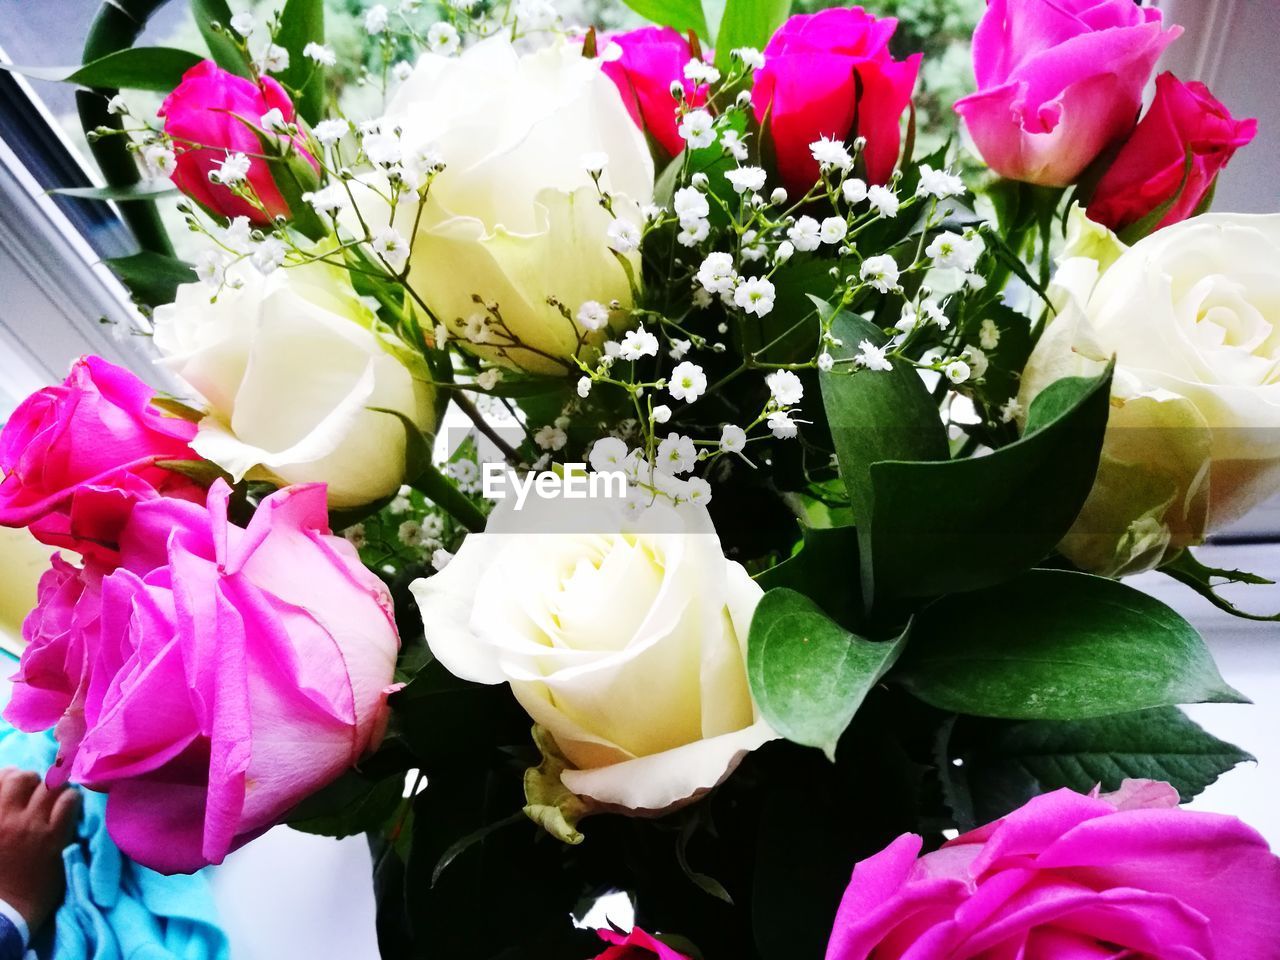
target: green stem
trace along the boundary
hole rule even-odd
[[[485,516],[460,490],[433,465],[428,465],[425,470],[410,484],[472,532],[484,531],[486,523]]]

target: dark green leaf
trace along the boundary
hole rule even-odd
[[[154,200],[158,198],[174,194],[179,192],[168,179],[145,181],[117,186],[70,188],[56,188],[49,190],[51,194],[81,198],[114,201]]]
[[[167,93],[177,86],[185,72],[200,61],[200,57],[187,51],[162,47],[134,47],[112,53],[79,67],[45,67],[21,66],[0,63],[0,68],[10,70],[40,79],[72,83],[88,87],[112,89],[133,89]]]
[[[1003,816],[1033,796],[1064,787],[1086,794],[1099,785],[1105,791],[1117,790],[1124,779],[1150,779],[1171,783],[1186,803],[1236,765],[1253,759],[1248,753],[1207,733],[1176,707],[1169,706],[1111,716],[1071,721],[1023,721],[1010,723],[961,717],[943,748],[939,770],[950,795],[961,798],[961,814],[967,828]]]
[[[176,398],[163,395],[152,396],[151,405],[159,409],[166,415],[173,418],[186,420],[195,423],[199,422],[206,416],[204,412]]]
[[[185,476],[207,487],[219,479],[231,483],[233,479],[231,475],[210,461],[202,460],[158,460],[156,466]]]
[[[789,15],[792,0],[727,0],[716,40],[716,65],[726,72],[731,64],[731,53],[734,48],[748,47],[762,50],[775,30]]]
[[[1044,559],[1068,531],[1092,489],[1108,416],[1111,368],[1096,378],[1065,378],[1052,384],[1033,401],[1023,438],[985,456],[937,462],[880,462],[871,464],[872,506],[870,524],[863,524],[863,538],[864,587],[875,604],[893,597],[921,597],[982,588],[1012,578]]]
[[[1194,628],[1175,611],[1146,594],[1115,580],[1067,571],[1033,570],[998,588],[941,598],[916,615],[912,642],[894,675],[913,695],[939,709],[995,718],[1070,720],[1124,713],[1153,707],[1200,702],[1249,702],[1222,679],[1207,648]]]
[[[150,307],[173,302],[180,284],[196,282],[197,278],[192,267],[179,259],[148,251],[132,255],[104,260],[106,264],[138,302]]]
[[[265,131],[258,126],[258,119],[233,115],[257,137],[271,173],[272,180],[289,209],[291,226],[312,240],[318,240],[328,232],[325,222],[303,198],[304,193],[315,190],[319,184],[317,172],[288,139],[284,140],[276,134]]]
[[[1122,243],[1132,245],[1155,230],[1173,207],[1185,189],[1194,168],[1195,156],[1192,148],[1187,146],[1182,174],[1177,189],[1158,205],[1137,221],[1119,231],[1117,235]]]
[[[286,822],[293,828],[303,832],[339,838],[377,830],[394,815],[402,800],[405,787],[405,774],[399,772],[374,780],[356,771],[350,771],[331,784],[306,798],[287,815]]]
[[[833,761],[837,742],[870,689],[896,661],[906,640],[906,633],[889,642],[875,643],[842,629],[804,595],[784,587],[768,591],[755,610],[748,637],[748,677],[752,693],[763,715],[778,732],[794,742],[821,748]]]
[[[192,15],[205,40],[214,61],[224,69],[244,77],[251,77],[251,72],[244,56],[235,43],[229,24],[233,14],[225,0],[191,0]]]
[[[623,0],[630,8],[657,25],[672,27],[682,33],[692,30],[705,40],[710,40],[700,0]]]
[[[1244,571],[1223,569],[1209,567],[1199,561],[1190,550],[1184,550],[1172,560],[1160,567],[1160,571],[1194,590],[1216,607],[1242,619],[1267,622],[1280,621],[1280,614],[1255,614],[1241,609],[1220,595],[1215,588],[1226,584],[1239,583],[1258,585],[1270,585],[1274,581]]]
[[[861,619],[862,605],[858,584],[859,568],[857,531],[852,526],[826,528],[802,527],[803,545],[797,553],[755,577],[756,582],[767,591],[784,587],[801,592],[813,599],[829,616],[846,628],[856,630]]]
[[[314,124],[323,118],[325,87],[325,69],[305,56],[303,51],[309,43],[323,44],[325,37],[324,0],[287,0],[281,15],[281,25],[275,41],[289,52],[289,67],[276,78],[289,89],[296,92],[294,104],[298,114],[309,123]]]

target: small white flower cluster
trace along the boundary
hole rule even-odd
[[[595,472],[624,472],[628,483],[626,509],[633,514],[640,514],[659,501],[677,505],[685,503],[704,505],[710,502],[712,493],[710,484],[702,477],[680,475],[690,473],[705,454],[699,452],[694,440],[687,436],[672,432],[658,443],[652,462],[641,447],[630,449],[623,439],[613,436],[602,437],[594,442],[588,455],[589,464]]]

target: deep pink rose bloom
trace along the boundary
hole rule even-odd
[[[826,955],[827,960],[1143,960],[1275,960],[1280,957],[1280,863],[1261,836],[1235,818],[1176,808],[1176,795],[1169,785],[1130,781],[1116,796],[1090,797],[1064,789],[1038,797],[1007,817],[963,836],[918,859],[922,839],[907,833],[877,855],[859,863],[842,901]]]
[[[623,54],[616,60],[603,60],[601,70],[615,83],[630,114],[640,128],[649,132],[667,154],[673,157],[681,152],[685,145],[678,132],[677,103],[670,93],[672,83],[678,81],[684,89],[686,102],[696,106],[705,101],[706,86],[698,86],[684,77],[684,68],[693,56],[687,39],[672,28],[652,26],[600,38],[601,49],[606,49],[609,43],[617,44]]]
[[[207,507],[168,498],[140,502],[131,515],[121,543],[121,566],[100,579],[55,567],[26,626],[29,641],[5,717],[21,730],[44,730],[61,707],[69,732],[83,731],[77,742],[64,739],[50,782],[68,779],[108,794],[106,822],[113,839],[133,859],[162,872],[189,872],[222,858],[272,825],[299,800],[329,783],[377,745],[386,727],[388,695],[399,644],[390,596],[384,585],[361,564],[352,546],[328,532],[324,485],[289,487],[263,500],[245,529],[227,520],[230,487],[218,480],[208,494]]]
[[[1105,149],[1128,135],[1136,122],[1144,88],[1161,53],[1182,31],[1178,26],[1163,30],[1160,10],[1126,0],[991,0],[974,34],[973,53],[978,92],[958,101],[955,105],[985,162],[1000,175],[1011,179],[1052,186],[1068,186]]]
[[[289,207],[277,188],[266,160],[251,155],[263,152],[256,134],[237,117],[257,126],[262,116],[277,107],[287,123],[295,120],[294,107],[286,92],[274,79],[265,76],[258,82],[227,72],[208,59],[186,71],[180,84],[166,98],[157,114],[164,119],[164,131],[173,141],[178,160],[171,180],[185,194],[213,212],[229,218],[244,216],[260,226],[276,216],[290,216]],[[209,176],[229,154],[239,152],[251,156],[247,181],[268,212],[269,218],[243,198],[235,196],[228,187],[211,182]],[[304,149],[305,143],[300,137],[293,140],[298,153],[318,170],[316,160]]]
[[[157,461],[199,459],[187,446],[196,433],[196,424],[165,416],[150,403],[155,393],[131,372],[92,355],[77,361],[63,384],[41,389],[23,401],[0,432],[0,526],[28,527],[37,539],[52,546],[66,547],[108,563],[114,561],[116,541],[135,502],[161,495],[203,500],[205,491],[184,476],[156,466]]]
[[[1099,182],[1088,205],[1088,217],[1117,231],[1145,217],[1172,199],[1173,203],[1156,228],[1182,221],[1192,215],[1211,188],[1216,177],[1237,149],[1248,144],[1258,132],[1256,119],[1237,120],[1200,82],[1184,83],[1167,71],[1156,78],[1156,94],[1150,107]],[[1183,184],[1187,153],[1192,154],[1192,166]]]
[[[631,932],[624,934],[607,929],[597,930],[597,934],[611,945],[603,952],[597,956],[594,960],[689,960],[686,956],[670,947],[638,928],[634,928]]]
[[[860,135],[868,140],[863,154],[868,183],[887,183],[900,157],[900,119],[909,104],[922,56],[917,53],[900,62],[893,59],[887,47],[898,22],[895,18],[876,18],[857,6],[791,16],[773,35],[764,49],[765,65],[755,72],[752,100],[756,119],[765,125],[773,143],[778,170],[788,191],[799,198],[819,179],[819,168],[809,146],[823,136],[848,143]]]

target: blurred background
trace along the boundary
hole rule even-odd
[[[162,382],[149,357],[149,326],[100,260],[134,252],[130,235],[112,204],[49,195],[49,188],[100,184],[79,124],[73,87],[0,72],[0,423],[29,392],[63,377],[72,359],[90,351],[131,367],[155,384]],[[375,958],[368,852],[361,840],[333,841],[278,828],[213,871],[214,892],[237,958],[275,960],[321,956]],[[1244,212],[1280,212],[1280,97],[1280,70],[1272,47],[1280,29],[1280,0],[1157,0],[1169,20],[1185,26],[1185,36],[1171,47],[1161,65],[1184,79],[1202,79],[1237,117],[1257,116],[1261,125],[1255,142],[1237,155],[1220,180],[1214,209]],[[1187,711],[1212,732],[1251,751],[1260,762],[1230,772],[1198,798],[1193,806],[1232,812],[1254,824],[1280,849],[1280,743],[1273,734],[1280,725],[1280,625],[1232,619],[1161,574],[1147,574],[1136,582],[1182,612],[1205,634],[1227,680],[1255,700],[1254,706],[1205,705]],[[968,40],[985,0],[871,0],[872,13],[899,17],[896,52],[924,51],[918,115],[925,150],[958,134],[950,104],[972,88]],[[0,62],[69,67],[76,64],[100,0],[0,0]],[[359,26],[366,0],[327,0],[327,41],[338,53],[347,110],[355,118],[377,114],[380,93],[361,79],[364,68],[380,70],[379,53]],[[1280,580],[1280,499],[1214,539],[1200,557],[1215,567],[1240,568]],[[35,580],[48,554],[24,534],[0,529],[0,644],[16,653],[20,621],[34,602]],[[204,50],[186,2],[177,0],[162,7],[147,24],[142,43]],[[625,29],[639,19],[617,0],[566,0],[558,5],[566,22]],[[1247,609],[1268,613],[1280,610],[1280,586],[1225,589],[1224,594]],[[136,114],[152,115],[162,99],[159,94],[127,93]],[[280,3],[232,1],[232,8],[267,12]],[[832,5],[821,0],[796,0],[798,12]],[[186,237],[177,228],[170,233],[180,254]],[[166,224],[180,227],[169,197]]]

